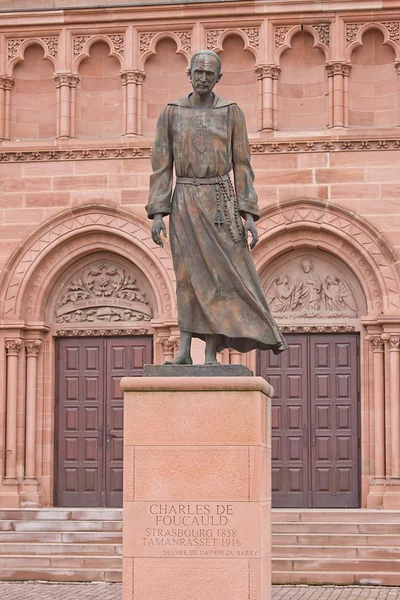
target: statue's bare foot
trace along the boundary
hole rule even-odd
[[[215,359],[210,359],[206,358],[204,364],[209,366],[210,365],[220,365],[221,363]]]
[[[189,365],[193,364],[192,358],[191,358],[190,354],[186,353],[187,352],[180,351],[173,359],[169,361],[166,361],[162,364],[167,365]]]

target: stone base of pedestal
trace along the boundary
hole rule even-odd
[[[139,378],[124,378],[121,383],[124,393],[124,429],[123,600],[269,600],[271,596],[270,537],[270,412],[271,386],[261,378],[255,377],[153,377]]]

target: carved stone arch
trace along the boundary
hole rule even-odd
[[[330,61],[330,49],[326,44],[321,42],[320,37],[317,30],[310,25],[296,25],[296,26],[284,28],[285,27],[275,28],[275,31],[282,30],[279,38],[275,37],[275,64],[279,64],[281,55],[287,50],[292,48],[291,43],[292,38],[297,34],[304,31],[312,35],[314,41],[313,48],[318,48],[324,53],[326,61]],[[282,40],[277,44],[277,39]]]
[[[116,58],[119,62],[122,69],[122,65],[123,43],[122,46],[122,51],[118,52],[117,50],[118,46],[113,41],[110,35],[97,34],[99,35],[75,36],[73,38],[73,50],[74,54],[73,61],[73,71],[78,72],[79,66],[82,61],[87,58],[90,58],[90,49],[92,45],[98,42],[103,42],[107,44],[110,50],[109,56]],[[123,34],[117,34],[115,35],[123,36]]]
[[[3,279],[0,284],[0,293],[4,301],[0,310],[1,318],[7,321],[23,321],[27,323],[43,322],[46,317],[46,305],[49,295],[60,275],[64,271],[74,262],[86,255],[101,251],[106,251],[129,259],[146,277],[154,294],[158,320],[167,320],[175,317],[176,312],[173,268],[170,254],[166,247],[155,253],[149,226],[135,216],[119,209],[100,206],[84,206],[62,214],[49,220],[27,239],[8,262]]]
[[[221,30],[216,40],[216,44],[213,48],[208,48],[219,54],[219,53],[223,52],[223,45],[226,38],[230,36],[235,35],[241,38],[244,44],[243,51],[248,51],[256,58],[256,65],[259,60],[259,56],[258,47],[251,43],[248,34],[245,29],[237,28],[229,28],[231,29]],[[253,29],[259,29],[258,27],[256,28],[250,28]]]
[[[143,32],[139,34],[140,44],[140,70],[144,71],[146,61],[152,56],[157,55],[156,48],[159,41],[165,38],[170,38],[175,42],[177,47],[176,54],[181,54],[187,59],[188,68],[190,63],[191,49],[184,42],[184,38],[180,34],[184,32],[163,32],[155,33]]]
[[[382,33],[384,38],[383,45],[387,45],[391,47],[395,54],[395,61],[400,61],[400,45],[391,39],[389,30],[384,24],[376,22],[368,22],[370,23],[359,24],[356,30],[352,30],[352,39],[346,49],[346,61],[350,62],[352,53],[357,48],[363,45],[362,39],[364,34],[369,30],[377,30]],[[358,24],[351,24],[356,26]]]
[[[319,201],[300,198],[283,204],[279,207],[272,207],[264,210],[258,224],[260,242],[253,255],[259,274],[276,258],[292,249],[301,248],[316,248],[324,250],[341,260],[355,276],[360,284],[367,301],[368,316],[373,317],[381,314],[394,315],[400,312],[400,274],[395,255],[389,244],[377,230],[365,220],[336,206],[323,204]]]
[[[57,53],[52,50],[51,45],[45,42],[46,38],[36,38],[8,40],[8,44],[12,41],[16,42],[14,49],[15,54],[9,60],[7,68],[7,76],[12,76],[15,66],[20,62],[24,61],[25,53],[27,48],[33,45],[38,45],[43,49],[44,53],[43,60],[48,60],[52,63],[54,68],[56,68],[57,62]]]

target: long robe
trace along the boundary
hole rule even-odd
[[[170,215],[170,237],[173,261],[177,282],[178,323],[180,330],[202,339],[208,334],[217,335],[217,351],[230,347],[244,353],[253,349],[272,349],[276,355],[287,348],[285,341],[270,312],[251,255],[244,238],[243,225],[239,214],[251,213],[256,221],[259,217],[258,201],[253,185],[254,176],[250,163],[250,155],[244,115],[238,106],[214,95],[210,108],[192,108],[190,96],[168,104],[159,117],[152,156],[153,173],[150,179],[149,203],[146,207],[149,219],[156,214]],[[212,178],[225,175],[232,171],[237,199],[224,197],[222,187],[216,184],[196,185],[178,182],[172,196],[173,166],[177,177],[194,178]],[[227,181],[224,188],[229,191]]]

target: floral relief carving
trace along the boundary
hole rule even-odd
[[[329,46],[330,42],[330,24],[321,24],[317,25],[314,25],[313,28],[317,33],[319,38],[319,41],[326,46]]]
[[[249,45],[254,48],[258,50],[259,48],[260,28],[258,27],[254,27],[252,28],[246,28],[242,30],[246,35],[249,41]]]
[[[356,40],[358,32],[360,29],[364,24],[365,23],[347,23],[346,26],[346,42],[347,46],[349,45]]]
[[[275,26],[274,31],[275,49],[277,50],[285,44],[286,36],[290,29],[289,27],[277,26]]]
[[[387,29],[389,37],[391,40],[397,43],[400,41],[400,25],[399,21],[392,21],[388,22],[383,22],[382,25]]]
[[[283,333],[350,333],[356,330],[355,326],[335,325],[279,325],[280,329]]]
[[[37,357],[39,353],[40,349],[42,345],[42,341],[40,340],[27,340],[29,341],[25,341],[25,348],[27,356],[30,356]]]
[[[213,50],[217,48],[218,42],[218,40],[220,36],[226,30],[222,29],[209,29],[211,30],[207,30],[207,49],[209,50]]]
[[[372,346],[374,352],[383,352],[384,350],[384,344],[385,340],[382,335],[367,335],[366,340],[370,342]]]
[[[280,272],[273,280],[267,291],[267,295],[272,313],[281,318],[289,318],[298,317],[307,318],[322,317],[326,318],[357,317],[357,307],[352,293],[348,284],[343,277],[332,272],[324,274],[315,269],[312,260],[308,258],[304,258],[299,265],[297,261],[288,270]]]
[[[48,50],[48,54],[53,57],[56,57],[58,52],[58,37],[43,37],[42,40],[46,45]]]
[[[8,356],[14,356],[18,355],[22,347],[22,341],[19,337],[14,339],[6,339],[5,342],[5,346],[7,353]]]
[[[180,39],[181,47],[183,50],[190,53],[191,51],[192,38],[192,34],[191,30],[185,30],[183,31],[175,31],[174,34]]]
[[[88,35],[84,36],[74,36],[73,41],[73,49],[74,57],[75,57],[83,53],[83,49],[87,41],[88,41],[90,37],[91,36]]]
[[[139,41],[140,53],[141,55],[145,53],[150,49],[151,43],[156,34],[153,32],[141,32],[139,36]]]
[[[124,53],[124,35],[122,34],[112,34],[108,36],[111,41],[112,41],[114,48],[115,52],[116,52],[122,56]]]
[[[7,40],[7,55],[9,60],[13,59],[18,53],[19,49],[21,45],[25,40],[24,38],[11,38]]]
[[[148,335],[151,331],[147,328],[134,328],[112,329],[77,329],[65,329],[56,331],[56,335],[60,337],[88,337],[96,336],[94,337],[113,336],[137,336]]]
[[[56,310],[57,322],[62,323],[93,322],[151,321],[151,309],[145,295],[140,290],[134,277],[118,266],[102,262],[91,265],[81,270],[64,288],[62,297],[58,301]]]
[[[179,350],[180,346],[180,342],[179,338],[174,336],[171,336],[167,338],[158,338],[156,339],[156,343],[160,344],[162,346],[164,353],[173,353],[178,350]]]
[[[146,74],[145,73],[141,71],[134,70],[132,71],[127,71],[121,72],[121,75],[122,85],[126,85],[129,83],[134,83],[139,85],[143,84],[146,78]]]
[[[388,334],[386,333],[382,335],[382,340],[388,342],[389,346],[390,351],[399,351],[400,349],[400,335],[398,334]]]
[[[0,76],[0,88],[6,90],[11,90],[12,86],[14,85],[15,81],[13,78],[5,76]],[[8,158],[4,158],[4,156],[2,160],[8,160]]]

